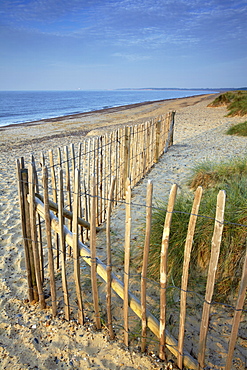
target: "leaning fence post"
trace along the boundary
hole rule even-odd
[[[166,360],[165,351],[165,344],[166,340],[165,336],[166,322],[166,298],[167,276],[167,265],[168,249],[170,233],[170,229],[175,200],[177,192],[177,185],[174,183],[171,189],[169,198],[167,208],[164,226],[162,240],[161,252],[160,267],[160,337],[159,356],[162,360]]]
[[[205,298],[203,306],[202,320],[201,321],[199,342],[198,359],[198,370],[202,369],[204,368],[206,345],[206,341],[208,329],[209,317],[212,299],[214,288],[216,273],[218,263],[219,255],[224,223],[224,215],[226,194],[224,190],[222,190],[218,193],[217,200],[216,213],[214,229],[212,240],[211,249],[211,253],[208,271],[208,276],[207,281]]]
[[[84,323],[84,319],[83,306],[81,289],[80,278],[80,264],[79,259],[78,236],[78,218],[79,212],[80,184],[80,173],[78,169],[75,169],[74,176],[74,184],[73,211],[72,229],[73,237],[73,247],[74,269],[74,276],[76,288],[77,301],[78,307],[78,322],[83,325]]]
[[[27,230],[27,219],[25,211],[24,196],[24,190],[23,177],[22,175],[24,171],[27,172],[27,169],[21,169],[19,160],[17,158],[17,170],[18,190],[19,196],[20,210],[21,218],[22,230],[23,242],[25,254],[25,259],[27,274],[28,288],[28,292],[29,302],[32,302],[34,299],[33,289],[32,278],[31,264],[30,257],[28,241]]]
[[[60,167],[60,169],[58,173],[59,177],[58,178],[59,187],[58,206],[59,231],[60,243],[59,243],[61,250],[61,255],[62,277],[62,285],[63,289],[64,301],[65,319],[69,321],[70,317],[70,312],[69,299],[67,282],[66,273],[66,268],[65,264],[66,258],[66,248],[65,244],[64,227],[64,218],[63,213],[64,203],[63,182],[63,171]]]
[[[96,250],[96,189],[95,178],[93,175],[92,179],[91,194],[91,211],[90,234],[90,238],[91,260],[91,277],[92,287],[93,297],[95,316],[96,323],[96,327],[97,329],[101,329],[101,325],[99,307],[99,301],[97,283],[97,273]]]
[[[202,188],[203,187],[199,186],[196,191],[190,217],[185,245],[184,252],[184,257],[182,278],[181,287],[180,310],[179,337],[178,335],[178,366],[181,370],[183,366],[183,355],[184,333],[186,313],[186,301],[187,295],[188,277],[190,260],[196,223],[202,194]]]
[[[38,248],[37,232],[36,225],[36,213],[35,198],[35,194],[34,187],[35,189],[35,184],[34,165],[31,163],[29,166],[30,179],[29,180],[29,185],[30,205],[29,203],[30,209],[30,215],[31,233],[32,245],[34,260],[35,269],[37,285],[39,297],[40,306],[42,309],[46,307],[43,289],[42,279],[41,275],[40,264],[40,256]]]
[[[142,319],[142,336],[141,349],[143,353],[146,349],[147,326],[146,303],[146,292],[147,276],[148,258],[150,242],[151,225],[152,209],[152,204],[153,184],[149,179],[147,187],[146,212],[146,226],[145,239],[143,255],[143,262],[141,280],[141,307],[142,311],[141,315]]]
[[[107,254],[107,265],[106,269],[107,273],[107,292],[106,296],[107,306],[107,317],[108,323],[107,323],[110,335],[110,339],[114,339],[115,336],[114,333],[112,325],[111,302],[111,275],[112,269],[111,252],[111,248],[110,227],[110,222],[112,207],[114,199],[114,191],[116,182],[116,178],[113,178],[111,182],[110,190],[109,195],[107,212],[106,223],[106,232]]]
[[[130,148],[129,143],[130,139],[129,134],[130,130],[128,126],[125,126],[124,131],[124,165],[123,184],[123,190],[124,188],[123,194],[125,195],[126,190],[127,190],[126,186],[127,182],[127,179],[129,175],[129,160],[130,160],[129,156]]]
[[[168,149],[172,144],[173,146],[173,140],[174,128],[175,118],[174,120],[175,114],[174,110],[173,112],[169,112],[166,119],[167,119],[169,130],[168,129],[168,134],[164,150],[164,153],[166,153]]]
[[[156,140],[155,157],[155,161],[153,162],[157,163],[159,158],[159,154],[160,142],[160,134],[161,122],[162,121],[158,120],[155,125],[156,127]]]
[[[44,199],[44,206],[46,234],[47,239],[48,255],[49,266],[50,286],[51,291],[52,307],[52,312],[54,317],[55,317],[57,312],[56,301],[56,287],[54,269],[53,249],[52,246],[52,237],[50,219],[49,203],[48,188],[48,176],[47,167],[43,167],[42,172],[43,177]]]
[[[235,309],[232,326],[231,334],[229,342],[228,352],[225,370],[231,370],[233,354],[237,338],[239,325],[245,298],[245,295],[247,287],[247,248],[246,251],[245,260],[244,262],[241,281],[239,290],[238,295],[237,303]]]
[[[128,345],[128,314],[129,298],[128,294],[129,282],[129,276],[130,254],[130,244],[131,222],[131,190],[130,181],[131,180],[127,179],[126,186],[126,207],[125,230],[125,246],[124,269],[124,342],[127,347]]]

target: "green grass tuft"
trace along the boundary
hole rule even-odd
[[[236,91],[230,91],[222,94],[217,97],[213,102],[208,105],[208,107],[211,107],[226,106],[228,111],[229,111],[228,116],[243,116],[247,114],[247,91],[243,90],[244,91],[240,90]]]
[[[243,136],[247,136],[247,121],[245,121],[245,122],[237,124],[229,128],[226,134],[230,135]]]
[[[219,189],[225,189],[227,197],[225,212],[225,220],[229,222],[224,225],[215,292],[215,298],[226,300],[228,296],[233,296],[238,284],[241,273],[242,263],[245,255],[247,235],[247,227],[237,225],[247,224],[247,158],[239,158],[222,163],[204,162],[196,167],[190,180],[190,187],[195,188],[200,185],[204,186],[204,191],[199,211],[200,215],[206,217],[198,217],[195,233],[190,268],[190,289],[204,294],[207,271],[210,255],[216,207],[216,200]],[[181,280],[185,243],[189,219],[193,201],[193,194],[178,196],[175,205],[175,212],[172,218],[171,230],[168,254],[168,284],[179,286]],[[160,254],[162,235],[166,212],[166,204],[158,204],[153,214],[150,251],[149,260],[149,276],[159,281]],[[140,248],[137,260],[140,266],[142,262],[142,252]],[[239,224],[233,226],[231,223]]]

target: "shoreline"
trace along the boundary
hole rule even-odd
[[[154,201],[167,199],[172,184],[177,183],[182,192],[188,173],[195,162],[206,158],[223,159],[243,154],[246,150],[246,138],[225,135],[225,130],[233,124],[245,121],[246,117],[226,117],[227,111],[225,107],[208,108],[207,104],[215,98],[210,93],[206,97],[180,98],[176,101],[141,106],[116,113],[98,113],[85,117],[85,121],[77,120],[63,120],[60,130],[58,122],[50,122],[39,125],[25,126],[2,131],[0,137],[0,188],[0,287],[1,291],[0,304],[0,367],[7,369],[16,369],[27,370],[38,366],[42,370],[62,370],[74,368],[88,369],[139,370],[161,369],[165,367],[152,352],[142,355],[131,346],[128,352],[121,347],[122,337],[118,335],[116,341],[109,342],[106,329],[101,332],[94,331],[92,320],[88,321],[86,326],[78,325],[76,321],[65,322],[62,309],[57,318],[52,318],[50,309],[42,311],[38,307],[27,302],[27,283],[17,188],[16,171],[16,159],[22,157],[28,162],[32,153],[38,161],[41,151],[46,157],[49,150],[73,143],[79,144],[82,129],[89,128],[88,134],[102,133],[116,125],[136,123],[165,113],[170,109],[176,109],[175,121],[174,144],[133,191],[133,202],[132,219],[133,231],[131,244],[137,238],[138,227],[143,216],[140,205],[145,202],[147,180],[153,180]],[[218,370],[222,369],[227,348],[227,339],[233,318],[215,310],[212,313],[208,338],[210,349],[207,359],[214,369]],[[122,251],[125,230],[124,225],[125,215],[124,204],[119,204],[112,214],[112,248],[117,251]],[[198,317],[191,315],[186,318],[187,337],[184,345],[188,351],[197,353],[198,337]],[[245,333],[246,319],[243,318],[240,329],[243,334],[239,339],[235,350],[235,363],[232,370],[244,370],[247,344]],[[173,314],[173,321],[169,327],[173,335],[177,337],[177,316]],[[102,233],[97,236],[97,250],[99,255],[103,252],[101,240],[106,236]],[[122,314],[116,304],[115,309],[117,320]],[[120,267],[115,258],[113,262],[113,269]],[[167,359],[173,359],[172,356],[169,352]]]
[[[5,151],[13,148],[25,146],[33,144],[35,145],[40,141],[45,142],[55,140],[66,139],[68,143],[75,140],[80,141],[80,137],[84,137],[87,135],[102,135],[108,130],[112,130],[123,125],[131,125],[148,121],[167,113],[169,111],[175,111],[184,107],[194,105],[202,101],[212,101],[217,94],[206,94],[183,98],[179,98],[152,102],[141,103],[113,108],[109,108],[98,111],[73,115],[51,119],[46,119],[41,121],[37,121],[14,125],[11,125],[0,128],[0,148]]]
[[[123,105],[113,107],[105,108],[77,113],[54,117],[48,118],[44,118],[39,120],[29,121],[11,124],[3,125],[5,126],[0,126],[0,131],[13,127],[18,127],[23,125],[25,126],[50,122],[57,122],[74,119],[79,119],[89,115],[98,114],[102,114],[115,113],[120,112],[124,110],[136,108],[143,106],[150,105],[157,103],[163,103],[171,101],[175,101],[183,99],[191,99],[195,97],[201,97],[211,95],[217,95],[220,93],[205,93],[207,94],[194,95],[186,97],[174,98],[164,99],[152,101],[146,101],[138,103]]]

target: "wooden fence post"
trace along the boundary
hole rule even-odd
[[[91,194],[91,211],[90,234],[90,238],[91,260],[91,276],[92,288],[94,307],[95,315],[96,327],[97,329],[101,329],[100,313],[99,308],[99,301],[97,283],[97,276],[96,247],[96,189],[95,178],[93,175],[92,179]]]
[[[37,232],[36,225],[36,209],[34,197],[35,197],[35,182],[34,165],[31,163],[29,167],[29,172],[30,176],[29,181],[29,188],[30,202],[29,206],[30,208],[30,219],[31,231],[32,247],[34,259],[34,262],[36,278],[38,291],[40,306],[42,309],[46,307],[43,289],[42,277],[41,273],[40,264],[40,256],[38,246]]]
[[[64,202],[63,181],[63,171],[60,167],[60,169],[58,173],[59,190],[58,203],[58,208],[59,230],[60,241],[61,255],[62,277],[62,283],[64,299],[64,303],[65,319],[69,321],[70,317],[70,313],[69,298],[67,282],[66,273],[66,264],[65,266],[66,258],[66,248],[65,244],[64,227],[64,218],[63,214]]]
[[[214,287],[217,267],[220,250],[220,246],[222,237],[224,222],[225,201],[226,197],[225,191],[221,190],[218,194],[217,198],[216,215],[215,220],[214,231],[212,239],[211,252],[210,260],[209,264],[207,281],[205,298],[203,308],[202,318],[201,322],[199,343],[198,360],[198,370],[204,369],[205,355],[206,345],[206,341],[208,330],[209,317]]]
[[[111,251],[111,246],[110,227],[110,223],[112,207],[114,199],[114,190],[116,182],[116,178],[114,177],[111,182],[111,185],[109,195],[107,212],[106,223],[106,236],[107,258],[107,265],[106,269],[107,273],[107,292],[106,296],[107,306],[107,316],[108,322],[107,324],[110,336],[110,339],[114,339],[115,335],[114,334],[112,323],[111,304],[111,274],[112,270]]]
[[[171,189],[169,198],[167,208],[164,226],[162,240],[161,252],[160,267],[160,337],[159,356],[162,360],[166,360],[165,351],[165,344],[166,340],[165,336],[166,322],[166,298],[167,276],[167,262],[169,239],[170,233],[170,229],[172,217],[177,191],[177,186],[178,185],[174,184]]]
[[[51,294],[52,304],[52,312],[54,317],[55,317],[57,312],[56,299],[56,288],[54,270],[53,250],[52,247],[52,237],[50,219],[49,203],[48,188],[48,176],[47,167],[43,167],[42,170],[43,179],[44,199],[44,203],[45,221],[46,233],[48,252],[49,269],[50,283]]]
[[[155,154],[155,163],[157,163],[159,158],[159,154],[160,142],[160,137],[161,123],[159,119],[155,124],[156,130],[156,137]]]
[[[129,175],[129,159],[130,147],[129,143],[130,139],[129,134],[130,130],[128,126],[125,126],[124,131],[124,162],[123,183],[124,195],[127,189],[126,187],[127,181],[127,179]]]
[[[129,299],[128,295],[129,281],[129,277],[130,255],[130,244],[131,222],[131,190],[130,181],[131,180],[127,179],[126,188],[126,206],[125,229],[125,246],[124,269],[124,322],[124,342],[127,347],[128,347],[128,313]]]
[[[27,216],[25,210],[25,204],[24,185],[23,174],[24,170],[27,174],[27,169],[21,169],[20,166],[20,162],[17,158],[17,169],[18,191],[19,197],[20,211],[21,217],[22,231],[23,243],[25,255],[25,261],[27,273],[28,291],[29,302],[32,302],[34,299],[33,285],[32,276],[31,263],[29,249],[29,244],[27,230],[27,223],[28,221]]]
[[[152,209],[152,205],[153,185],[149,179],[147,187],[146,208],[146,225],[145,238],[143,254],[143,262],[141,278],[141,296],[142,316],[142,334],[141,349],[143,353],[146,349],[147,325],[146,304],[146,292],[147,276],[148,258],[150,242],[151,226]]]
[[[181,286],[180,309],[179,337],[178,338],[178,366],[181,370],[183,366],[183,354],[184,334],[186,311],[186,301],[187,295],[188,277],[190,260],[193,241],[196,223],[202,194],[202,187],[200,186],[196,190],[191,212],[186,240],[185,244],[184,255],[183,269]]]
[[[80,279],[80,266],[79,259],[78,236],[78,220],[79,212],[80,184],[80,174],[78,169],[75,169],[74,174],[74,184],[73,211],[72,227],[73,239],[73,247],[74,269],[74,276],[76,288],[77,301],[78,307],[78,322],[83,325],[84,323],[84,318],[82,298]]]
[[[242,275],[238,295],[237,303],[235,309],[232,325],[231,335],[229,341],[228,352],[225,370],[231,370],[233,354],[237,338],[239,325],[241,317],[243,307],[244,303],[247,286],[247,248],[244,262],[243,267]]]

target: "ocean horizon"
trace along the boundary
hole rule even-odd
[[[202,90],[176,89],[166,90],[146,88],[147,89],[92,90],[60,91],[0,91],[0,127],[6,126],[10,125],[62,117],[69,115],[77,114],[133,104],[158,101],[160,100],[173,99],[218,92],[208,89]]]

